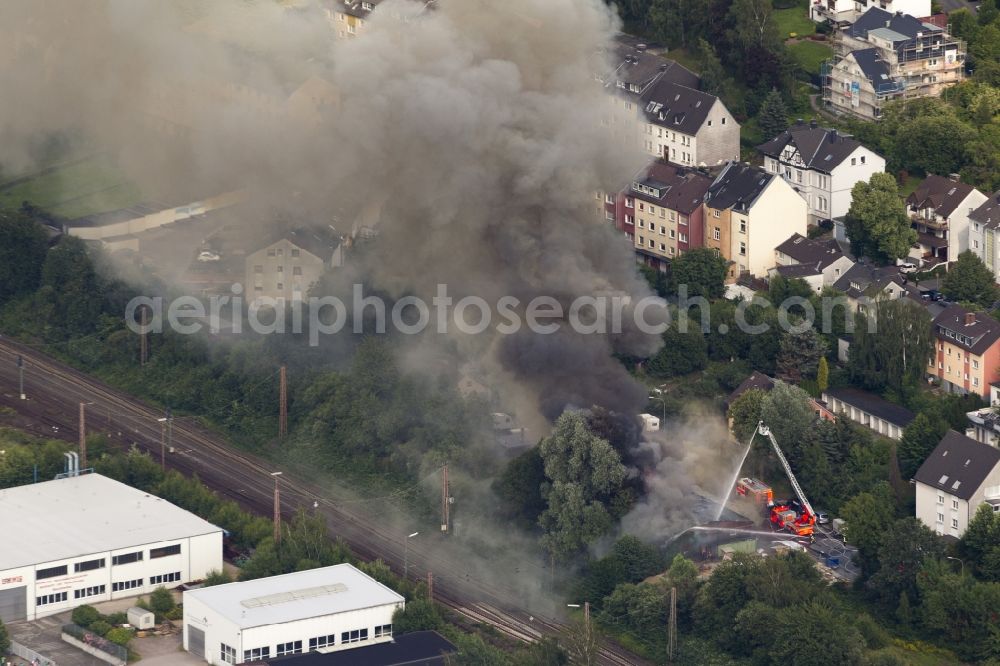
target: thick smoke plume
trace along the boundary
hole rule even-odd
[[[339,40],[321,6],[307,3],[157,0],[51,0],[46,2],[6,3],[0,9],[0,78],[8,100],[0,114],[3,168],[10,172],[29,168],[42,136],[69,128],[111,151],[140,186],[164,197],[192,193],[192,200],[231,188],[245,188],[260,214],[246,225],[272,224],[271,212],[280,210],[346,232],[358,220],[378,226],[379,240],[358,271],[387,294],[432,297],[442,282],[456,299],[471,293],[492,302],[509,294],[525,303],[538,294],[568,302],[577,296],[607,293],[647,296],[647,286],[637,277],[628,243],[594,220],[595,191],[615,185],[641,165],[641,155],[612,142],[600,119],[611,107],[595,76],[603,69],[617,22],[601,0],[438,0],[432,12],[409,0],[386,0],[371,17],[364,36]],[[646,398],[611,353],[649,354],[659,339],[628,330],[616,337],[578,334],[453,337],[462,357],[478,359],[501,395],[510,395],[522,421],[537,429],[568,405],[599,405],[633,414]]]

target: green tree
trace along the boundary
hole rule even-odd
[[[38,224],[23,214],[11,211],[2,211],[0,215],[0,305],[10,299],[33,292],[39,286],[41,277],[41,268],[45,258],[47,247],[47,236]]]
[[[857,547],[862,573],[867,576],[877,571],[879,560],[879,553],[885,534],[895,515],[895,498],[888,483],[883,481],[867,492],[863,492],[855,496],[841,508],[841,515],[845,522],[844,533],[847,542]]]
[[[589,430],[585,414],[578,412],[566,412],[557,420],[552,434],[541,443],[540,452],[550,484],[546,494],[547,508],[538,520],[546,532],[542,540],[547,549],[557,557],[565,559],[581,551],[588,543],[606,532],[611,526],[611,518],[608,507],[621,489],[625,476],[625,469],[618,454],[607,441],[596,436]]]
[[[647,373],[654,377],[663,378],[688,374],[705,368],[708,363],[707,341],[701,331],[696,326],[690,325],[687,332],[681,332],[672,326],[665,331],[662,336],[664,343],[656,355],[649,359],[645,366]]]
[[[900,396],[904,395],[921,381],[928,362],[932,356],[934,340],[932,333],[931,318],[927,310],[909,299],[897,299],[889,300],[877,296],[867,314],[857,313],[854,336],[849,353],[848,369],[852,382],[873,390],[890,389]]]
[[[728,415],[732,423],[733,433],[740,442],[748,442],[755,431],[761,418],[761,413],[766,393],[760,389],[753,388],[746,391],[735,400],[729,407]]]
[[[779,91],[772,90],[764,100],[760,108],[757,119],[763,135],[769,140],[775,138],[788,127],[788,110]]]
[[[213,570],[207,574],[205,579],[202,584],[203,587],[211,587],[211,586],[227,584],[233,582],[233,578],[225,571]]]
[[[964,557],[970,561],[973,566],[978,567],[993,548],[1000,546],[1000,514],[993,511],[991,506],[984,503],[977,510],[960,541],[960,549]]]
[[[443,620],[435,604],[425,598],[415,598],[407,602],[405,608],[395,611],[392,618],[393,632],[400,635],[417,631],[435,630],[443,626]]]
[[[974,303],[983,308],[990,308],[998,296],[998,288],[991,271],[978,256],[968,250],[961,253],[955,263],[951,265],[941,285],[941,291],[950,300],[960,302]]]
[[[817,369],[817,374],[816,378],[818,391],[821,393],[827,390],[829,383],[829,366],[826,357],[824,356],[820,358]]]
[[[172,610],[176,607],[176,603],[171,592],[162,586],[157,588],[150,594],[149,601],[150,609],[160,616],[164,615]]]
[[[701,38],[698,42],[697,54],[703,91],[717,96],[722,95],[729,86],[731,82],[715,50],[707,40]]]
[[[814,425],[816,417],[810,402],[810,396],[801,388],[782,382],[776,382],[774,388],[765,395],[761,411],[761,418],[771,431],[780,446],[793,465],[799,460],[806,441],[815,441]],[[759,437],[755,440],[758,444],[761,455],[771,456],[771,446],[765,437]]]
[[[7,630],[2,621],[0,621],[0,655],[5,654],[10,650],[11,645],[9,635]]]
[[[920,466],[938,444],[948,429],[948,423],[937,415],[927,412],[920,412],[909,425],[905,428],[898,447],[898,457],[902,476],[906,479],[911,479]]]
[[[743,51],[751,51],[757,49],[769,50],[775,48],[781,41],[774,18],[773,8],[771,0],[734,0],[730,6],[728,17],[732,27],[731,38]]]
[[[781,379],[794,383],[800,383],[803,379],[816,377],[821,359],[823,359],[827,349],[826,342],[812,327],[801,333],[786,332],[782,335],[780,345],[780,353],[777,360],[777,374]]]
[[[917,241],[917,234],[911,227],[895,179],[891,174],[879,172],[872,175],[868,182],[858,181],[852,189],[852,202],[845,220],[846,230],[855,254],[871,258],[880,262],[888,262],[907,256],[911,247]]]
[[[113,627],[106,633],[105,637],[111,642],[124,647],[127,647],[129,643],[134,636],[134,632],[132,629],[123,627]]]
[[[93,607],[89,605],[81,605],[74,609],[71,616],[72,622],[77,625],[84,628],[88,628],[95,622],[101,619],[101,614]]]
[[[504,469],[502,473],[493,483],[493,489],[502,502],[501,507],[503,514],[525,526],[535,525],[546,506],[541,489],[546,479],[543,462],[538,447],[533,447],[511,460]]]
[[[883,602],[890,608],[894,608],[897,603],[901,592],[905,592],[913,598],[918,598],[917,579],[921,567],[926,560],[941,557],[945,548],[937,535],[916,518],[911,516],[882,526],[884,532],[878,550],[879,568],[872,576],[869,582],[870,588],[880,595]]]
[[[624,535],[616,541],[612,548],[611,556],[620,561],[626,579],[630,582],[638,582],[664,570],[664,561],[659,549],[646,543],[632,535]]]
[[[55,317],[49,324],[66,336],[81,336],[90,333],[96,325],[101,308],[101,289],[97,274],[83,241],[72,236],[63,236],[59,243],[47,253],[42,269],[42,285],[54,309]]]
[[[686,295],[690,297],[701,296],[710,300],[722,297],[725,291],[725,281],[727,270],[726,260],[710,248],[696,248],[686,252],[672,262],[670,277],[671,290],[675,293],[680,293],[682,287],[686,287]]]

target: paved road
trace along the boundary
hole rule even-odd
[[[159,410],[24,345],[0,337],[0,404],[18,411],[17,424],[37,434],[75,441],[77,434],[78,404],[88,402],[88,431],[103,431],[119,446],[137,445],[159,459],[161,455]],[[410,542],[407,556],[410,572],[421,578],[427,571],[433,572],[435,597],[470,621],[490,624],[506,635],[526,640],[559,633],[564,625],[545,615],[556,608],[554,600],[538,584],[545,579],[535,563],[520,561],[487,561],[482,556],[460,551],[455,542],[429,532]],[[212,489],[263,515],[271,514],[274,464],[230,447],[222,438],[194,422],[175,420],[173,431],[174,454],[165,455],[166,465],[190,475],[196,473]],[[399,574],[403,573],[405,535],[408,530],[390,529],[386,505],[345,504],[322,489],[283,469],[281,500],[282,515],[290,517],[298,508],[314,509],[325,517],[331,533],[345,540],[358,554],[367,559],[381,558]],[[611,644],[602,648],[601,664],[645,664],[643,660]],[[25,358],[25,401],[19,400],[16,356]]]

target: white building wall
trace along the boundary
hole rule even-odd
[[[970,225],[969,214],[985,203],[988,196],[974,189],[966,198],[952,213],[948,220],[949,235],[948,244],[948,262],[956,261],[960,253],[970,249]]]
[[[26,585],[27,619],[32,620],[68,610],[80,605],[147,594],[160,586],[172,588],[184,582],[203,579],[209,571],[222,569],[222,533],[221,531],[200,536],[109,551],[49,562],[0,572],[0,590]],[[148,556],[151,549],[176,544],[181,545],[181,554],[152,559]],[[66,566],[67,574],[36,581],[36,570]],[[143,560],[114,566],[112,556],[143,551]],[[74,564],[104,559],[104,567],[77,573]],[[66,593],[66,600],[36,605],[38,597],[62,594]],[[142,580],[138,587],[113,591],[114,582]],[[173,581],[151,582],[152,576],[179,573],[179,578]],[[104,591],[77,597],[75,593],[104,585]]]
[[[745,217],[734,211],[732,215],[732,259],[739,264],[745,263],[750,273],[756,276],[764,276],[773,264],[775,255],[775,248],[795,233],[805,236],[807,232],[807,209],[805,201],[780,177],[774,177],[750,208],[747,234],[740,234],[739,220]],[[746,257],[739,254],[739,241],[746,241],[748,248]]]
[[[831,286],[841,278],[855,263],[847,256],[843,256],[826,267],[823,271],[823,282],[824,286]]]
[[[227,664],[222,658],[222,644],[232,647],[236,652],[236,664],[244,662],[245,651],[267,647],[272,658],[277,657],[277,645],[301,640],[303,653],[309,652],[309,639],[330,635],[334,635],[336,639],[331,651],[361,647],[391,641],[391,635],[374,638],[375,626],[391,625],[394,611],[405,606],[402,602],[279,624],[242,629],[190,595],[184,594],[184,616],[183,643],[185,650],[190,650],[190,626],[205,631],[205,662],[211,664]],[[342,644],[342,633],[367,628],[368,640]]]
[[[841,217],[847,214],[852,201],[851,190],[858,181],[868,181],[874,173],[884,172],[886,164],[884,158],[863,146],[858,146],[854,152],[832,171],[829,195],[831,202],[831,209],[829,217]]]

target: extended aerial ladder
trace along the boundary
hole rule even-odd
[[[813,534],[813,527],[816,521],[815,513],[804,492],[797,480],[786,458],[770,430],[761,420],[750,441],[751,446],[753,439],[758,433],[768,438],[776,454],[784,469],[801,507],[801,513],[789,506],[780,504],[770,506],[770,521],[780,528],[787,529],[800,536],[808,536]]]

